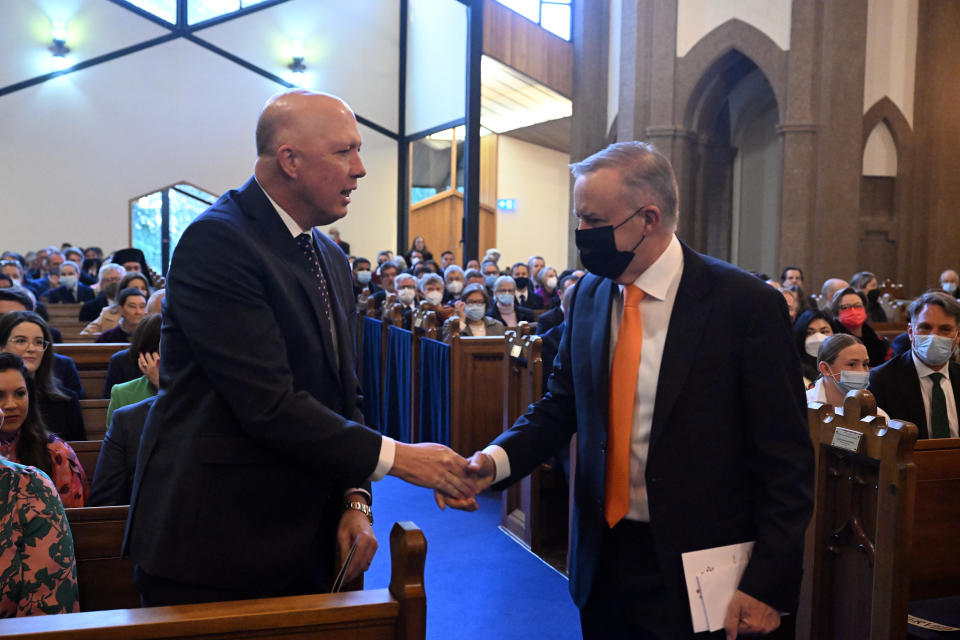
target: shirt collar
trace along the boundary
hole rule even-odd
[[[915,352],[911,348],[911,356],[915,365],[919,378],[929,377],[932,373],[940,373],[946,380],[950,381],[949,370],[949,362],[938,371],[932,369],[918,358]]]
[[[302,229],[298,223],[274,200],[257,180],[257,183],[281,219],[291,236],[295,238],[305,233],[311,234],[311,229]]]
[[[666,298],[668,290],[673,280],[679,278],[683,269],[683,254],[681,245],[676,235],[672,234],[671,239],[665,251],[634,281],[633,285],[639,287],[646,295],[662,301]],[[625,287],[620,284],[621,293]]]

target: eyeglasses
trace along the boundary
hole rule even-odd
[[[9,338],[8,344],[21,351],[26,351],[31,346],[32,346],[44,351],[50,346],[51,342],[41,339],[30,339],[20,336],[18,336]]]
[[[857,309],[864,309],[864,305],[861,303],[857,303],[853,304],[840,305],[838,311],[843,311]]]

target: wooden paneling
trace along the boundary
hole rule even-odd
[[[498,146],[499,136],[495,135],[481,136],[480,165],[480,204],[496,209],[497,195]],[[486,247],[480,246],[481,251]]]
[[[483,30],[483,53],[492,57],[540,82],[567,97],[573,97],[573,48],[571,43],[558,37],[515,12],[492,0],[485,0],[484,5]]]
[[[463,264],[463,249],[461,244],[463,211],[463,194],[457,191],[448,190],[412,205],[410,215],[410,237],[422,236],[437,260],[442,251],[449,249],[455,253],[455,261],[459,264]],[[496,236],[496,217],[494,208],[481,202],[480,209],[480,220],[479,241],[481,253],[487,248],[495,246]]]

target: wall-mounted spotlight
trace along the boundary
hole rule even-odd
[[[304,56],[294,56],[291,63],[287,66],[292,72],[297,73],[303,73],[307,68],[304,62]]]
[[[64,69],[71,65],[68,55],[72,50],[66,45],[67,37],[67,32],[66,25],[61,22],[54,22],[52,29],[52,43],[48,48],[53,57],[51,63],[52,69],[56,71]]]

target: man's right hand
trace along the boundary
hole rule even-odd
[[[444,445],[433,443],[408,444],[397,442],[393,466],[388,473],[415,485],[430,488],[458,500],[470,500],[479,491],[474,480],[468,475],[468,461]]]
[[[474,484],[477,493],[481,492],[490,486],[493,482],[496,472],[495,464],[492,458],[481,452],[476,452],[469,460],[467,470]],[[435,499],[439,507],[443,510],[446,506],[467,511],[473,511],[479,508],[475,496],[462,498],[452,497],[435,490]]]

